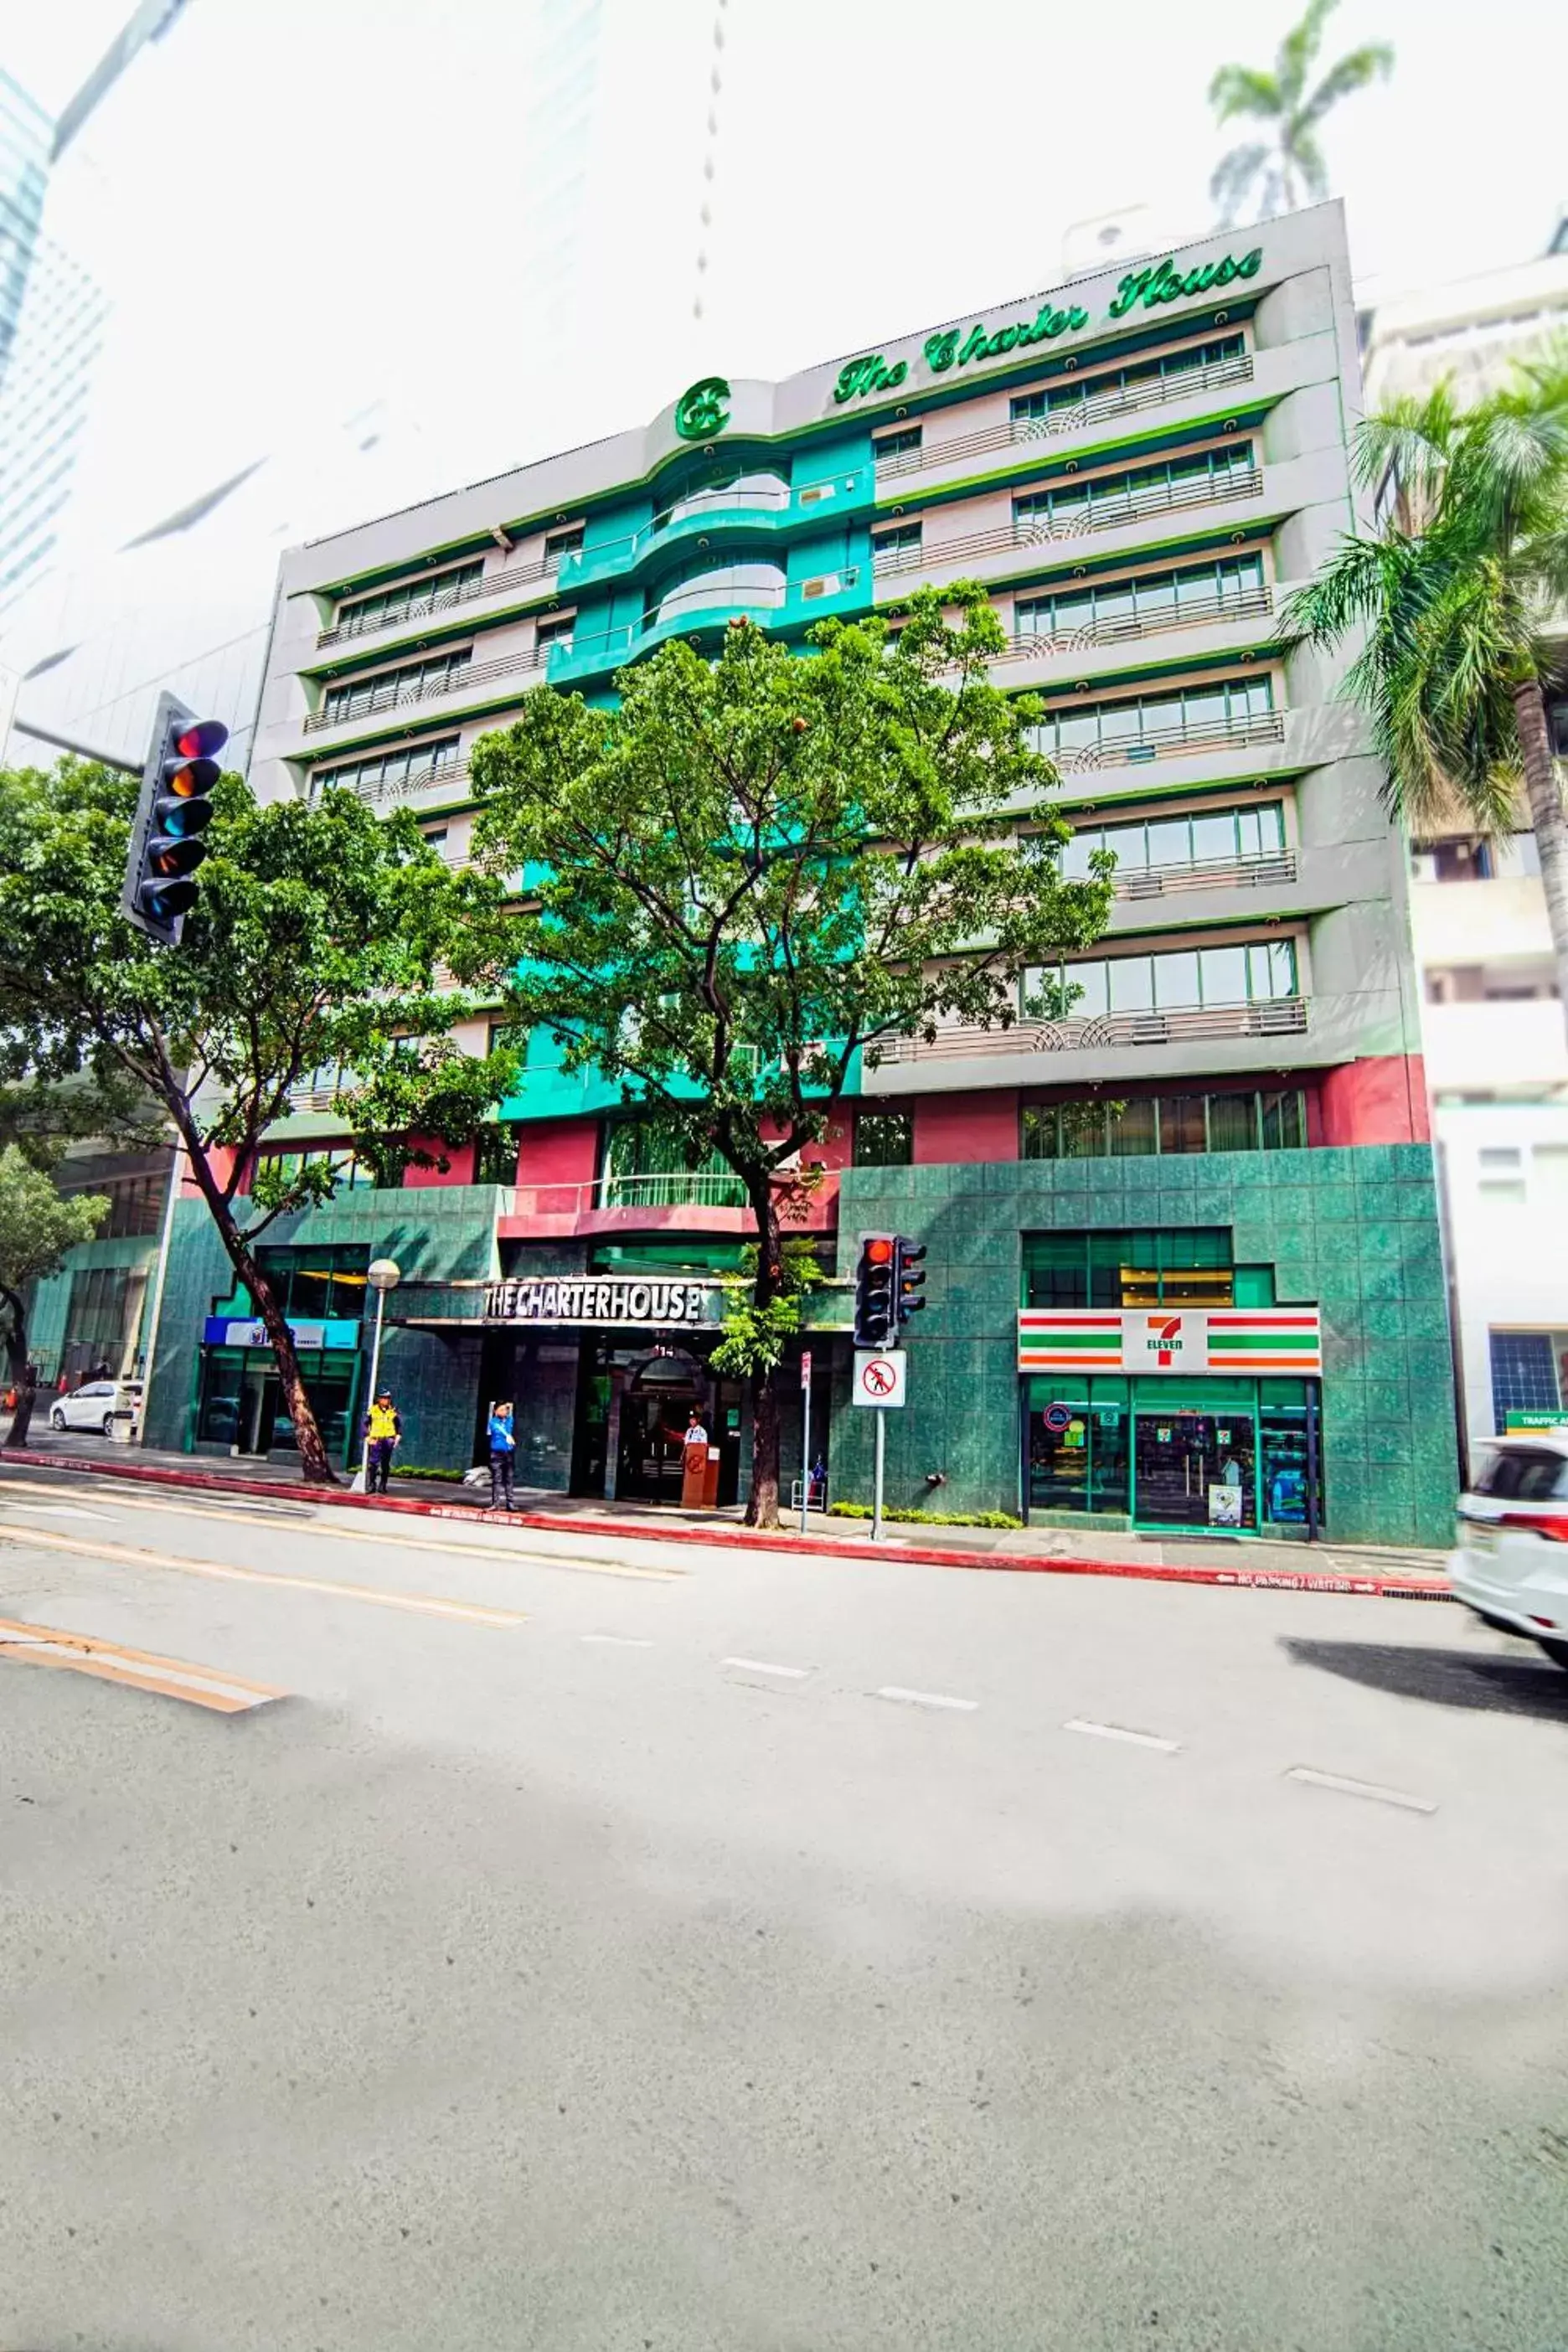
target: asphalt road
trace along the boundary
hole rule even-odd
[[[185,1501],[7,1466],[0,1489],[0,2340],[12,2352],[841,2352],[929,2347],[946,2352],[1564,2352],[1568,2345],[1568,1676],[1445,1606],[804,1560],[239,1503]]]

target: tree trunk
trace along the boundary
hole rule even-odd
[[[181,1126],[194,1172],[236,1275],[250,1296],[271,1344],[287,1407],[295,1433],[304,1480],[334,1486],[338,1484],[305,1388],[291,1332],[269,1281],[263,1274],[216,1181],[199,1142]]]
[[[752,1373],[752,1479],[745,1512],[745,1525],[775,1529],[779,1525],[780,1438],[779,1367],[768,1364]],[[748,1186],[758,1229],[758,1262],[752,1302],[760,1311],[770,1306],[782,1288],[782,1239],[777,1208],[771,1184],[764,1176],[759,1187]]]
[[[15,1390],[17,1399],[6,1441],[7,1445],[21,1447],[26,1444],[37,1391],[28,1378],[30,1368],[25,1313],[20,1297],[14,1292],[0,1287],[0,1304],[9,1308],[9,1320],[5,1335],[7,1386]]]
[[[1531,683],[1514,689],[1515,714],[1522,756],[1526,793],[1536,838],[1561,1009],[1568,1026],[1568,824],[1554,764],[1542,696],[1539,685]]]

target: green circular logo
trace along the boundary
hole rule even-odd
[[[691,441],[709,439],[721,431],[730,419],[726,404],[731,395],[730,383],[722,377],[712,376],[697,381],[685,392],[676,404],[674,415],[675,429],[680,437]]]

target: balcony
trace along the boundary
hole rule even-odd
[[[1100,771],[1207,751],[1225,751],[1283,742],[1286,714],[1278,710],[1243,717],[1186,719],[1152,727],[1138,738],[1042,748],[1063,774],[1089,771]]]
[[[1162,898],[1168,894],[1211,888],[1263,888],[1293,884],[1297,878],[1297,861],[1293,849],[1156,867],[1119,867],[1112,885],[1117,899],[1138,901]]]
[[[352,611],[343,620],[320,632],[316,640],[318,651],[378,635],[416,629],[428,620],[479,602],[488,602],[557,581],[561,566],[557,559],[520,565],[488,574],[460,588],[433,589],[429,598],[413,604],[405,614],[390,619],[366,618],[356,623]]]
[[[1163,514],[1240,504],[1261,496],[1265,485],[1261,470],[1252,467],[1233,471],[1221,478],[1163,485],[1155,489],[1110,495],[1073,512],[1059,522],[1016,520],[1010,525],[938,543],[894,548],[872,557],[876,582],[965,565],[977,556],[1049,546],[1065,546],[1077,540],[1121,529]]]
[[[550,683],[562,686],[596,673],[610,673],[668,637],[700,628],[717,629],[740,614],[781,617],[785,625],[801,625],[823,613],[832,613],[857,592],[862,575],[861,567],[850,565],[809,580],[780,586],[720,589],[700,581],[664,598],[657,611],[640,620],[592,636],[579,636],[561,648],[561,659],[552,667]]]
[[[1273,592],[1266,585],[1228,593],[1220,591],[1173,604],[1170,609],[1125,615],[1111,615],[1061,633],[1030,632],[1012,635],[1005,651],[995,657],[996,663],[1048,659],[1141,640],[1150,636],[1226,622],[1272,618]]]
[[[792,488],[784,482],[732,485],[698,492],[668,508],[636,530],[563,559],[558,577],[563,593],[635,573],[655,554],[701,533],[722,544],[732,536],[782,538],[835,521],[842,513],[868,505],[869,478],[858,469]]]
[[[894,1039],[880,1049],[880,1066],[987,1056],[1091,1051],[1108,1047],[1159,1045],[1195,1040],[1281,1036],[1304,1033],[1308,1024],[1306,999],[1280,998],[1257,1003],[1211,1006],[1166,1012],[1150,1011],[1067,1017],[1058,1021],[1018,1020],[1007,1027],[987,1030],[955,1025],[941,1028],[932,1040],[918,1037]]]
[[[999,449],[1058,440],[1088,427],[1167,405],[1198,393],[1252,382],[1255,371],[1252,357],[1243,354],[1159,382],[1087,394],[1081,402],[1055,410],[1043,418],[1010,418],[964,436],[940,441],[876,462],[878,487]]]
[[[502,677],[540,673],[547,665],[550,648],[535,646],[489,663],[470,664],[451,677],[437,680],[401,683],[394,673],[384,692],[373,692],[373,699],[360,709],[330,711],[326,709],[309,713],[303,720],[303,731],[309,734],[353,725],[392,712],[454,697],[466,697]]]
[[[418,809],[446,804],[468,782],[471,764],[467,757],[442,762],[391,783],[358,783],[336,788],[351,790],[363,803],[375,809],[406,805]],[[309,799],[313,805],[331,781],[331,771],[312,772],[309,785]]]
[[[563,1237],[661,1230],[747,1234],[756,1230],[739,1180],[730,1173],[679,1171],[657,1175],[604,1176],[589,1181],[517,1185],[501,1223],[502,1236]],[[826,1171],[807,1196],[804,1215],[791,1229],[814,1233],[831,1229],[837,1213],[838,1171]]]

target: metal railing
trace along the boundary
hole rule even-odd
[[[986,1030],[952,1026],[940,1029],[933,1040],[905,1038],[894,1040],[880,1050],[882,1066],[929,1060],[1089,1050],[1237,1036],[1273,1036],[1303,1033],[1309,1024],[1306,999],[1288,998],[1241,1005],[1068,1016],[1058,1021],[1018,1020],[1008,1027]]]
[[[1229,593],[1219,590],[1146,613],[1110,615],[1058,632],[1014,632],[1006,651],[996,658],[1005,661],[1063,655],[1217,621],[1240,620],[1270,616],[1273,610],[1272,592],[1266,584]]]
[[[452,788],[468,781],[471,766],[468,757],[437,763],[395,781],[360,782],[334,787],[352,791],[367,805],[378,807],[413,800],[427,793],[437,793],[444,799]],[[334,785],[331,771],[310,775],[308,796],[313,804],[324,790]]]
[[[805,604],[855,587],[859,567],[851,565],[806,581],[783,583],[780,593],[747,589],[717,590],[689,583],[699,593],[672,593],[653,614],[595,636],[574,638],[571,650],[575,656],[611,662],[631,654],[643,640],[686,608],[697,614],[710,608],[716,614],[747,609],[780,610],[796,604]],[[678,608],[677,593],[682,597]]]
[[[1219,719],[1184,719],[1173,724],[1151,726],[1137,738],[1054,747],[1043,740],[1038,746],[1062,772],[1141,763],[1163,755],[1203,749],[1229,749],[1283,740],[1284,713],[1274,711],[1241,718]]]
[[[307,715],[302,725],[306,733],[343,726],[455,693],[466,694],[506,676],[536,672],[546,667],[550,647],[534,647],[487,663],[466,665],[441,679],[420,680],[355,709],[322,709]]]
[[[1114,894],[1118,898],[1141,899],[1162,897],[1168,892],[1209,887],[1260,887],[1295,882],[1298,866],[1293,850],[1286,850],[1152,867],[1119,867],[1113,882]]]
[[[582,569],[597,571],[607,564],[618,569],[632,565],[653,542],[676,525],[691,518],[719,520],[728,511],[786,513],[792,506],[791,486],[782,481],[774,488],[757,487],[746,489],[717,488],[696,492],[656,515],[649,522],[619,538],[574,551],[574,559]],[[853,476],[846,485],[852,487]]]
[[[1105,495],[1054,522],[1016,518],[1011,527],[975,533],[942,543],[891,549],[873,556],[877,577],[964,562],[973,556],[1009,549],[1059,544],[1085,535],[1122,527],[1160,513],[1237,502],[1261,494],[1264,478],[1258,467],[1235,468],[1224,476],[1163,485],[1145,490]]]
[[[607,1209],[688,1206],[716,1207],[746,1207],[747,1202],[743,1183],[731,1171],[667,1171],[655,1173],[608,1174],[601,1180],[596,1205]]]
[[[453,589],[435,591],[427,603],[413,604],[401,614],[355,622],[352,609],[317,636],[318,650],[402,626],[474,602],[489,600],[558,576],[562,557],[558,556],[487,574]]]
[[[1062,437],[1083,426],[1170,404],[1191,394],[1252,381],[1255,366],[1250,355],[1242,355],[1130,387],[1113,387],[1098,393],[1089,380],[1080,400],[1054,408],[1042,417],[1016,416],[963,436],[942,440],[877,461],[878,481],[910,475],[1000,448]]]

